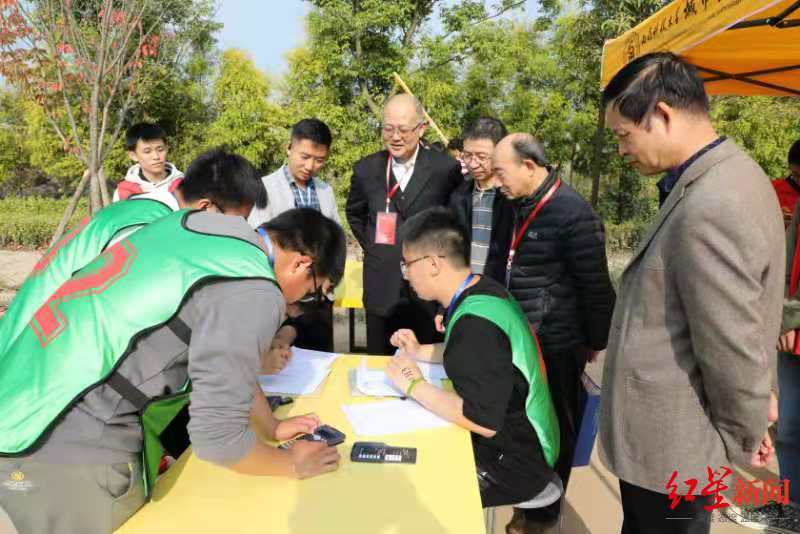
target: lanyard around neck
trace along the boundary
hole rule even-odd
[[[474,278],[476,276],[472,273],[470,273],[461,284],[451,299],[450,303],[448,307],[445,322],[448,322],[455,308],[455,304],[460,296]]]
[[[506,285],[508,288],[510,281],[510,276],[512,264],[518,247],[528,227],[536,217],[544,206],[549,202],[561,183],[560,177],[556,181],[542,198],[537,203],[520,228],[515,228],[509,253],[507,262]]]
[[[400,184],[398,180],[390,190],[389,183],[390,185],[391,167],[393,158],[390,153],[387,160],[386,171],[386,189],[387,193],[386,198],[386,206],[385,210],[388,214],[391,200],[394,196],[399,188]]]
[[[262,228],[258,228],[257,231],[260,235],[267,249],[269,264],[274,271],[274,266],[275,262],[273,246],[270,238],[267,232]]]

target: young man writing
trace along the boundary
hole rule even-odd
[[[129,168],[124,179],[118,184],[113,196],[113,202],[126,199],[132,195],[157,191],[164,191],[173,192],[178,185],[183,175],[174,165],[166,161],[168,150],[166,143],[166,134],[158,125],[146,123],[137,123],[129,128],[126,132],[125,145],[129,158],[136,163]]]
[[[402,353],[391,360],[386,372],[396,386],[432,412],[471,431],[483,507],[523,502],[534,497],[557,478],[552,469],[559,452],[558,426],[536,342],[523,313],[504,288],[493,280],[470,272],[468,240],[464,229],[449,210],[434,207],[411,218],[404,224],[401,271],[421,299],[438,302],[447,310],[445,318],[446,333],[443,354],[437,358],[435,345],[420,345],[413,331],[400,329],[391,336],[391,343],[401,349]],[[430,360],[441,358],[454,387],[454,393],[439,389],[425,382],[413,357]]]
[[[343,276],[346,239],[340,227],[314,210],[302,209],[284,213],[254,233],[243,218],[205,212],[178,212],[159,220],[112,247],[60,288],[64,298],[52,303],[62,320],[54,329],[47,313],[37,317],[3,356],[11,371],[0,377],[0,454],[0,473],[20,472],[27,485],[0,485],[0,504],[20,532],[32,534],[55,532],[106,533],[114,530],[142,505],[155,477],[162,450],[157,438],[162,427],[190,400],[189,434],[195,455],[243,474],[305,478],[337,469],[338,451],[321,443],[298,443],[286,452],[269,446],[261,438],[283,440],[314,429],[320,422],[314,415],[276,420],[257,382],[261,354],[267,350],[283,316],[285,303],[330,290]],[[75,293],[88,284],[96,291]],[[154,264],[160,267],[158,278],[151,275]]]

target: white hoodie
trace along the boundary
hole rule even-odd
[[[167,175],[165,179],[155,185],[142,177],[139,164],[135,164],[129,168],[123,181],[117,184],[113,197],[113,202],[125,199],[134,194],[148,193],[159,190],[172,192],[178,184],[180,180],[185,175],[170,163],[166,163]]]

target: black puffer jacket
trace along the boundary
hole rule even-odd
[[[606,346],[615,299],[615,293],[610,280],[605,247],[604,227],[599,217],[582,197],[566,183],[562,184],[528,227],[516,252],[511,272],[510,291],[522,307],[538,336],[544,354],[571,351],[580,346],[602,351]],[[521,225],[538,202],[556,180],[556,172],[551,172],[547,179],[533,195],[516,203],[516,228]]]

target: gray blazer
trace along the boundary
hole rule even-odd
[[[733,463],[747,466],[766,431],[768,399],[781,317],[785,262],[784,235],[781,212],[769,180],[760,167],[731,140],[727,140],[695,161],[682,175],[623,273],[612,323],[603,376],[599,426],[603,462],[621,480],[663,494],[673,471],[678,471],[679,493],[688,490],[682,480],[697,478],[699,492],[708,481],[707,467],[717,470]]]
[[[271,174],[262,178],[268,197],[268,206],[264,209],[253,208],[247,222],[254,228],[284,212],[296,208],[293,194],[282,167]],[[341,225],[338,212],[333,188],[328,184],[314,176],[313,178],[322,214]]]

